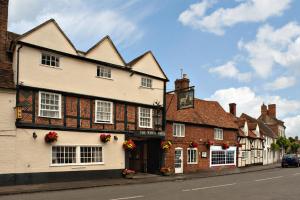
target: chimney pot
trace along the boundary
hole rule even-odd
[[[276,118],[276,104],[269,104],[268,107],[268,115],[271,117]]]
[[[190,81],[185,73],[184,75],[183,73],[183,77],[180,79],[176,79],[175,84],[175,90],[181,90],[189,88],[189,83]]]
[[[230,103],[229,106],[229,110],[232,115],[236,116],[236,103]]]

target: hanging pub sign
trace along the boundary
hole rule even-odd
[[[178,110],[187,108],[191,108],[194,107],[194,89],[192,88],[188,88],[190,89],[179,91],[178,90],[177,97],[177,108]]]

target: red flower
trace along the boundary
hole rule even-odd
[[[49,133],[45,135],[45,142],[47,143],[51,143],[57,141],[58,135],[56,132],[52,131],[50,132]]]
[[[223,149],[228,149],[229,147],[230,146],[226,143],[225,142],[222,146]]]
[[[194,141],[190,142],[189,146],[192,148],[197,148],[198,146],[199,145],[195,142]]]
[[[209,139],[206,143],[207,148],[208,148],[213,145],[214,145],[214,141],[210,140]]]
[[[111,137],[111,135],[109,134],[101,134],[100,137],[101,142],[105,143],[110,141]]]
[[[129,139],[130,140],[125,140],[125,142],[123,144],[123,148],[126,150],[134,150],[136,147],[136,145],[133,140]]]

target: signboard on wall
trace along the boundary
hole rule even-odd
[[[179,91],[177,94],[177,108],[178,110],[183,109],[190,108],[194,107],[194,90],[193,88],[189,88],[188,90]]]

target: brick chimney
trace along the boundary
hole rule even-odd
[[[229,109],[230,113],[234,116],[236,116],[236,103],[230,103],[229,105]]]
[[[263,103],[261,107],[261,115],[266,116],[268,114],[268,110],[266,105]]]
[[[189,84],[190,80],[188,79],[187,74],[183,74],[183,77],[180,79],[176,79],[175,84],[175,90],[180,90],[189,88]]]
[[[0,63],[2,63],[6,62],[7,55],[6,53],[6,49],[7,33],[8,15],[8,4],[9,0],[0,0]]]
[[[271,117],[276,118],[276,104],[269,104],[268,107],[268,115]]]

